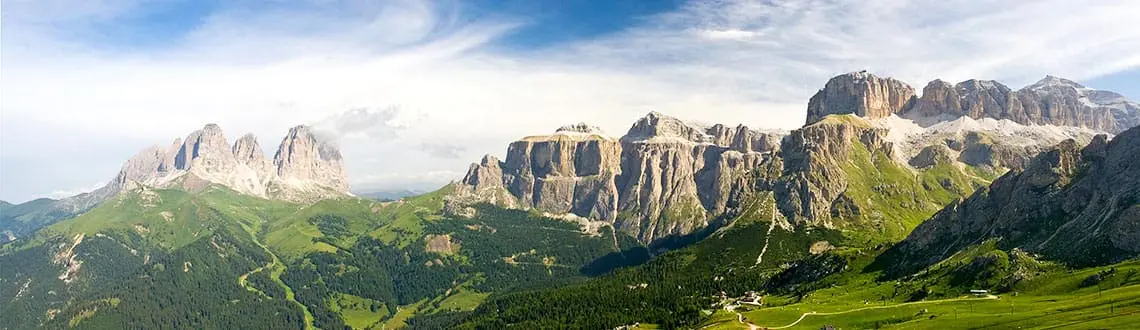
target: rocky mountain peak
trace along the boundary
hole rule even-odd
[[[595,134],[604,135],[605,133],[598,127],[586,124],[587,123],[578,123],[576,124],[563,126],[557,129],[555,133],[576,133]]]
[[[120,185],[128,184],[134,181],[143,181],[153,177],[161,166],[168,150],[162,148],[158,146],[151,146],[140,151],[124,163],[114,181],[116,183]]]
[[[202,129],[201,131],[208,134],[213,135],[222,135],[223,133],[222,129],[221,128],[218,124],[214,123],[207,123]]]
[[[201,129],[193,132],[184,140],[181,149],[175,157],[175,167],[182,170],[204,166],[214,168],[224,172],[233,162],[233,155],[229,144],[221,128],[216,124],[207,124]]]
[[[291,185],[308,192],[315,192],[331,189],[334,193],[347,194],[348,184],[342,161],[342,157],[338,149],[329,142],[319,139],[308,126],[300,125],[292,128],[282,140],[275,154],[273,163],[276,168],[276,173],[286,185]]]
[[[991,90],[1008,93],[1010,88],[1000,83],[993,80],[989,80],[969,79],[958,84],[957,88],[968,91],[991,91]]]
[[[499,166],[500,160],[496,157],[492,155],[488,154],[481,159],[480,165],[485,166]]]
[[[837,114],[853,114],[872,119],[887,117],[905,110],[911,104],[915,94],[914,90],[908,85],[892,78],[881,78],[865,71],[847,73],[831,78],[824,87],[810,99],[808,107],[807,124],[813,123],[828,115]]]
[[[625,136],[620,139],[624,142],[656,142],[673,141],[706,142],[708,138],[702,129],[690,125],[676,118],[654,111],[643,117],[634,123]]]
[[[1048,88],[1062,88],[1085,89],[1086,87],[1078,83],[1071,80],[1051,75],[1046,75],[1044,78],[1026,87],[1026,89],[1037,90]]]
[[[264,153],[262,153],[259,143],[256,138],[252,133],[248,133],[235,141],[233,148],[233,152],[238,159],[264,158]]]
[[[271,165],[266,158],[265,154],[255,136],[251,133],[247,133],[236,141],[232,147],[232,151],[237,162],[250,167],[260,173],[265,173]]]

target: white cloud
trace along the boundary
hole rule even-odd
[[[209,122],[218,122],[233,138],[247,131],[274,142],[292,125],[336,118],[356,118],[332,126],[338,133],[354,188],[393,186],[423,179],[438,184],[457,177],[483,153],[503,154],[508,142],[521,136],[548,132],[564,124],[586,121],[619,136],[638,117],[653,109],[687,119],[774,128],[794,128],[802,122],[807,99],[833,74],[864,69],[921,85],[934,78],[961,80],[973,77],[1004,80],[1015,87],[1049,73],[1080,80],[1140,67],[1140,33],[1133,28],[1140,4],[1133,1],[1046,1],[993,3],[980,0],[931,1],[694,1],[675,11],[647,18],[637,26],[598,38],[565,42],[541,49],[506,51],[488,45],[508,32],[527,28],[509,20],[468,20],[459,3],[405,0],[374,3],[334,2],[335,6],[281,6],[264,10],[236,7],[217,11],[182,38],[157,49],[100,48],[62,34],[63,28],[109,22],[138,9],[137,1],[107,1],[105,6],[69,7],[70,1],[6,1],[3,31],[3,133],[2,177],[36,176],[44,179],[33,182],[6,179],[2,197],[19,199],[112,176],[112,169],[131,154],[118,151],[74,162],[67,154],[43,155],[65,141],[71,148],[99,150],[115,142],[119,150],[163,144]],[[38,163],[69,164],[67,178],[52,181],[55,173],[31,171]],[[85,137],[80,139],[58,139],[63,134]]]
[[[77,195],[82,193],[89,192],[102,187],[107,183],[105,182],[97,182],[93,184],[76,187],[70,189],[58,190],[53,191],[45,196],[49,198],[58,199]]]
[[[735,29],[728,29],[726,30],[704,30],[700,32],[704,34],[704,36],[710,39],[722,39],[742,41],[744,40],[751,39],[760,35],[760,33],[755,31],[747,31]]]
[[[334,141],[343,138],[359,138],[383,140],[395,138],[400,130],[405,128],[404,124],[396,123],[394,119],[398,112],[398,108],[391,107],[381,109],[354,108],[344,112],[335,114],[311,125],[315,131]]]

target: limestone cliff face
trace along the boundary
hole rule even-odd
[[[1043,124],[1047,123],[1057,125],[1086,127],[1108,132],[1116,133],[1128,128],[1119,126],[1112,110],[1099,104],[1092,102],[1087,95],[1090,89],[1069,80],[1052,76],[1048,76],[1039,82],[1021,89],[1017,92],[1021,105],[1020,112],[1012,102],[1010,118],[1016,121]]]
[[[223,173],[232,171],[236,162],[230,145],[220,127],[215,124],[208,124],[202,129],[191,133],[186,139],[174,158],[175,168],[185,170],[193,168],[202,173]]]
[[[273,181],[274,185],[271,189],[271,194],[276,194],[288,200],[311,200],[346,195],[349,188],[341,154],[337,148],[328,142],[317,138],[309,127],[302,125],[291,128],[280,144],[275,154],[273,162],[278,180]]]
[[[339,152],[336,148],[317,139],[304,125],[293,128],[282,142],[274,163],[269,162],[255,137],[249,133],[230,145],[220,127],[209,123],[203,129],[192,132],[184,139],[177,139],[168,147],[154,146],[143,150],[127,161],[113,180],[108,185],[93,192],[63,200],[78,204],[83,203],[93,205],[122,191],[132,189],[141,185],[163,187],[178,187],[189,190],[200,189],[211,183],[224,185],[238,192],[260,197],[302,202],[347,195],[348,187]]]
[[[615,178],[620,172],[620,146],[617,140],[606,136],[598,129],[581,124],[560,128],[552,135],[530,136],[510,144],[505,161],[500,161],[489,154],[478,164],[472,164],[459,190],[466,192],[468,200],[490,202],[509,207],[533,208],[546,212],[560,214],[571,213],[595,219],[613,219],[616,215],[616,195]]]
[[[937,79],[927,84],[923,89],[922,94],[908,111],[910,114],[921,117],[937,117],[941,115],[945,115],[955,117],[966,115],[962,110],[961,102],[962,98],[959,94],[958,89],[951,83]]]
[[[1117,93],[1109,91],[1088,89],[1080,89],[1084,96],[1092,103],[1109,109],[1117,121],[1117,126],[1116,131],[1123,131],[1133,127],[1140,126],[1140,103],[1132,101]]]
[[[848,189],[848,175],[843,165],[852,160],[854,148],[862,148],[869,154],[880,153],[891,159],[895,158],[893,144],[886,140],[887,130],[869,125],[868,121],[855,117],[830,117],[792,132],[784,141],[780,151],[783,162],[783,170],[780,178],[773,185],[777,203],[782,213],[795,225],[835,227],[832,214],[833,206]]]
[[[246,134],[236,141],[232,149],[235,159],[238,164],[245,165],[261,173],[268,172],[268,168],[273,165],[265,158],[265,154],[255,136],[251,134]]]
[[[619,209],[626,215],[616,220],[617,227],[635,234],[645,242],[668,235],[688,233],[708,225],[713,218],[726,212],[734,191],[745,187],[743,180],[745,172],[754,168],[764,157],[764,152],[773,151],[772,141],[779,138],[774,135],[766,135],[743,126],[731,129],[721,125],[704,128],[689,125],[675,118],[656,113],[651,113],[636,122],[622,139],[622,175],[618,178],[619,196]]]
[[[743,174],[765,156],[761,153],[774,151],[779,134],[758,132],[743,126],[732,128],[721,125],[705,128],[692,125],[658,113],[651,113],[634,124],[626,135],[619,139],[608,137],[595,128],[582,124],[564,127],[551,135],[527,137],[510,144],[504,162],[487,155],[480,163],[472,165],[452,199],[467,202],[491,202],[508,207],[530,208],[557,214],[569,213],[597,220],[605,220],[647,242],[667,235],[687,233],[707,225],[710,219],[728,211],[733,190],[743,186]]]
[[[617,141],[594,130],[584,131],[560,129],[553,135],[528,137],[509,145],[503,169],[503,178],[506,188],[524,204],[546,212],[559,213],[573,213],[592,218],[608,219],[615,217],[616,193],[613,181],[620,172],[620,147]]]
[[[913,88],[903,82],[890,78],[881,78],[864,71],[859,71],[841,75],[831,78],[824,87],[810,99],[808,109],[807,124],[813,123],[828,115],[839,114],[852,114],[871,119],[881,118],[899,113],[912,105],[915,94]]]
[[[1132,128],[1109,141],[1101,135],[1082,150],[1075,141],[1066,141],[1034,158],[1026,169],[1012,172],[1000,178],[991,185],[968,198],[947,206],[932,218],[923,223],[906,239],[890,250],[884,257],[896,261],[895,274],[908,274],[939,261],[973,244],[996,238],[1000,249],[1019,249],[1075,265],[1096,265],[1113,263],[1140,255],[1140,180],[1140,128]]]

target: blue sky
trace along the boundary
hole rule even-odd
[[[112,178],[125,159],[147,146],[166,143],[212,122],[220,124],[231,139],[252,131],[268,150],[295,124],[313,124],[333,131],[346,157],[351,184],[357,190],[430,188],[460,177],[468,164],[486,153],[501,154],[509,141],[580,121],[597,125],[616,136],[651,109],[694,121],[792,129],[802,123],[807,100],[832,75],[863,69],[904,80],[920,89],[928,80],[996,79],[1017,89],[1050,73],[1140,100],[1140,34],[1134,27],[1140,3],[1132,1],[1010,1],[997,5],[985,0],[801,0],[527,1],[392,0],[198,1],[164,0],[7,0],[3,6],[0,86],[0,200],[21,201],[42,196],[64,196],[93,188]],[[365,112],[369,125],[337,125],[360,114]]]
[[[570,40],[592,38],[623,30],[631,26],[645,21],[648,17],[677,9],[684,2],[675,0],[635,1],[576,0],[554,1],[497,0],[495,1],[475,1],[468,4],[475,8],[474,15],[509,16],[514,17],[528,26],[504,36],[499,40],[498,44],[509,49],[524,50],[529,48],[549,46]]]

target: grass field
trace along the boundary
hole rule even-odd
[[[963,297],[944,300],[906,303],[869,304],[863,307],[835,306],[804,304],[767,308],[742,313],[745,322],[772,329],[783,328],[794,323],[793,329],[819,329],[827,325],[845,329],[895,328],[904,329],[930,329],[934,328],[957,329],[991,328],[1006,329],[1039,328],[1091,328],[1118,329],[1133,328],[1140,320],[1140,286],[1127,286],[1095,293],[1053,296],[1004,295],[997,299]],[[730,329],[749,328],[747,324],[740,323],[735,313],[720,311],[709,325],[708,329]]]
[[[429,302],[427,298],[412,304],[399,307],[394,315],[377,328],[386,329],[399,329],[406,326],[405,321],[415,315],[419,309]]]
[[[339,313],[343,318],[346,324],[356,329],[365,329],[381,321],[388,314],[387,309],[382,302],[377,301],[349,294],[339,293],[327,303],[333,311]]]
[[[748,329],[750,323],[760,328],[818,329],[828,325],[844,329],[896,328],[901,329],[973,329],[977,328],[998,329],[1055,328],[1109,329],[1135,328],[1140,322],[1140,262],[1132,261],[1110,266],[1073,270],[1059,269],[1015,285],[1015,291],[985,298],[966,295],[911,302],[889,297],[896,286],[894,282],[874,282],[870,274],[848,275],[846,284],[815,291],[801,298],[782,296],[765,297],[766,307],[733,311],[717,310],[704,327],[710,329]],[[1091,284],[1088,279],[1099,274],[1108,274],[1095,284]]]

